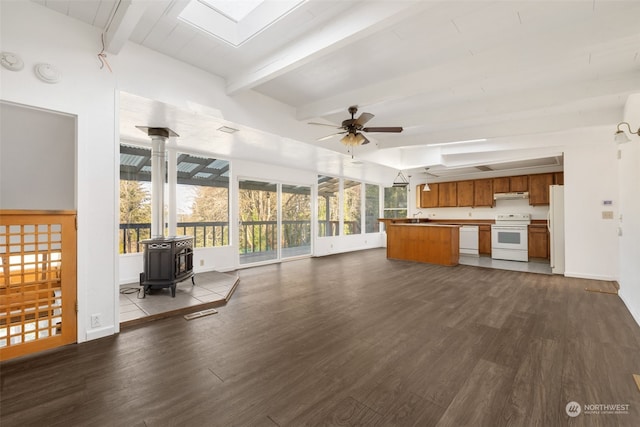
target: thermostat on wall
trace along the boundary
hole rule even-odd
[[[611,200],[603,200],[602,203],[602,205],[607,206],[611,206],[613,205],[613,201]]]

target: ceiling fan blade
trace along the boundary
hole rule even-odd
[[[362,134],[360,134],[364,139],[364,140],[361,144],[361,145],[365,145],[371,142]]]
[[[339,135],[347,133],[345,130],[344,132],[340,132],[328,135],[317,139],[317,141],[323,141],[331,138],[337,135]]]
[[[403,131],[403,127],[371,127],[367,128],[363,128],[362,131],[367,132],[384,132],[399,133]]]
[[[337,126],[334,126],[336,125],[322,123],[314,122],[308,122],[308,124],[314,125],[329,126],[327,127],[337,128],[337,129],[341,127]]]
[[[374,116],[373,114],[365,112],[364,112],[355,120],[355,124],[358,125],[362,126],[363,125],[373,118]]]

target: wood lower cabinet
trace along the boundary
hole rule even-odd
[[[549,205],[549,186],[554,184],[554,173],[547,173],[545,174],[529,175],[529,204],[533,206],[540,205]]]
[[[549,233],[546,225],[530,225],[528,229],[528,246],[529,258],[539,258],[548,259],[550,258],[549,237]]]
[[[494,190],[493,189],[493,179],[483,179],[479,180],[475,180],[474,185],[474,207],[493,207],[494,202],[493,197]]]
[[[457,181],[457,207],[474,207],[474,181]]]
[[[424,189],[424,185],[418,186],[420,195],[416,196],[420,198],[420,208],[433,208],[439,206],[439,184],[433,183],[435,184],[429,184],[430,191],[421,191]]]
[[[483,255],[491,255],[491,225],[479,225],[479,254]]]
[[[387,258],[436,264],[448,266],[458,265],[459,259],[459,226],[455,225],[402,224],[390,224],[387,229]]]
[[[439,183],[438,206],[441,207],[457,207],[457,182],[445,182],[443,183]]]

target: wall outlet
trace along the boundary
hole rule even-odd
[[[200,262],[200,266],[204,266],[205,261],[203,260],[205,259],[201,259]]]
[[[93,328],[97,328],[101,326],[101,314],[99,313],[97,314],[95,314],[91,315],[91,327]]]

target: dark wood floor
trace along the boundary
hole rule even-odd
[[[640,371],[640,329],[617,296],[584,291],[590,281],[467,266],[448,267],[386,260],[384,250],[373,250],[240,270],[240,284],[230,302],[215,315],[187,321],[180,317],[168,318],[127,330],[115,336],[1,364],[1,426],[299,426],[304,425],[533,426],[640,426],[640,394],[631,375]],[[564,408],[570,400],[583,404],[628,404],[628,414],[583,414],[569,419]]]

